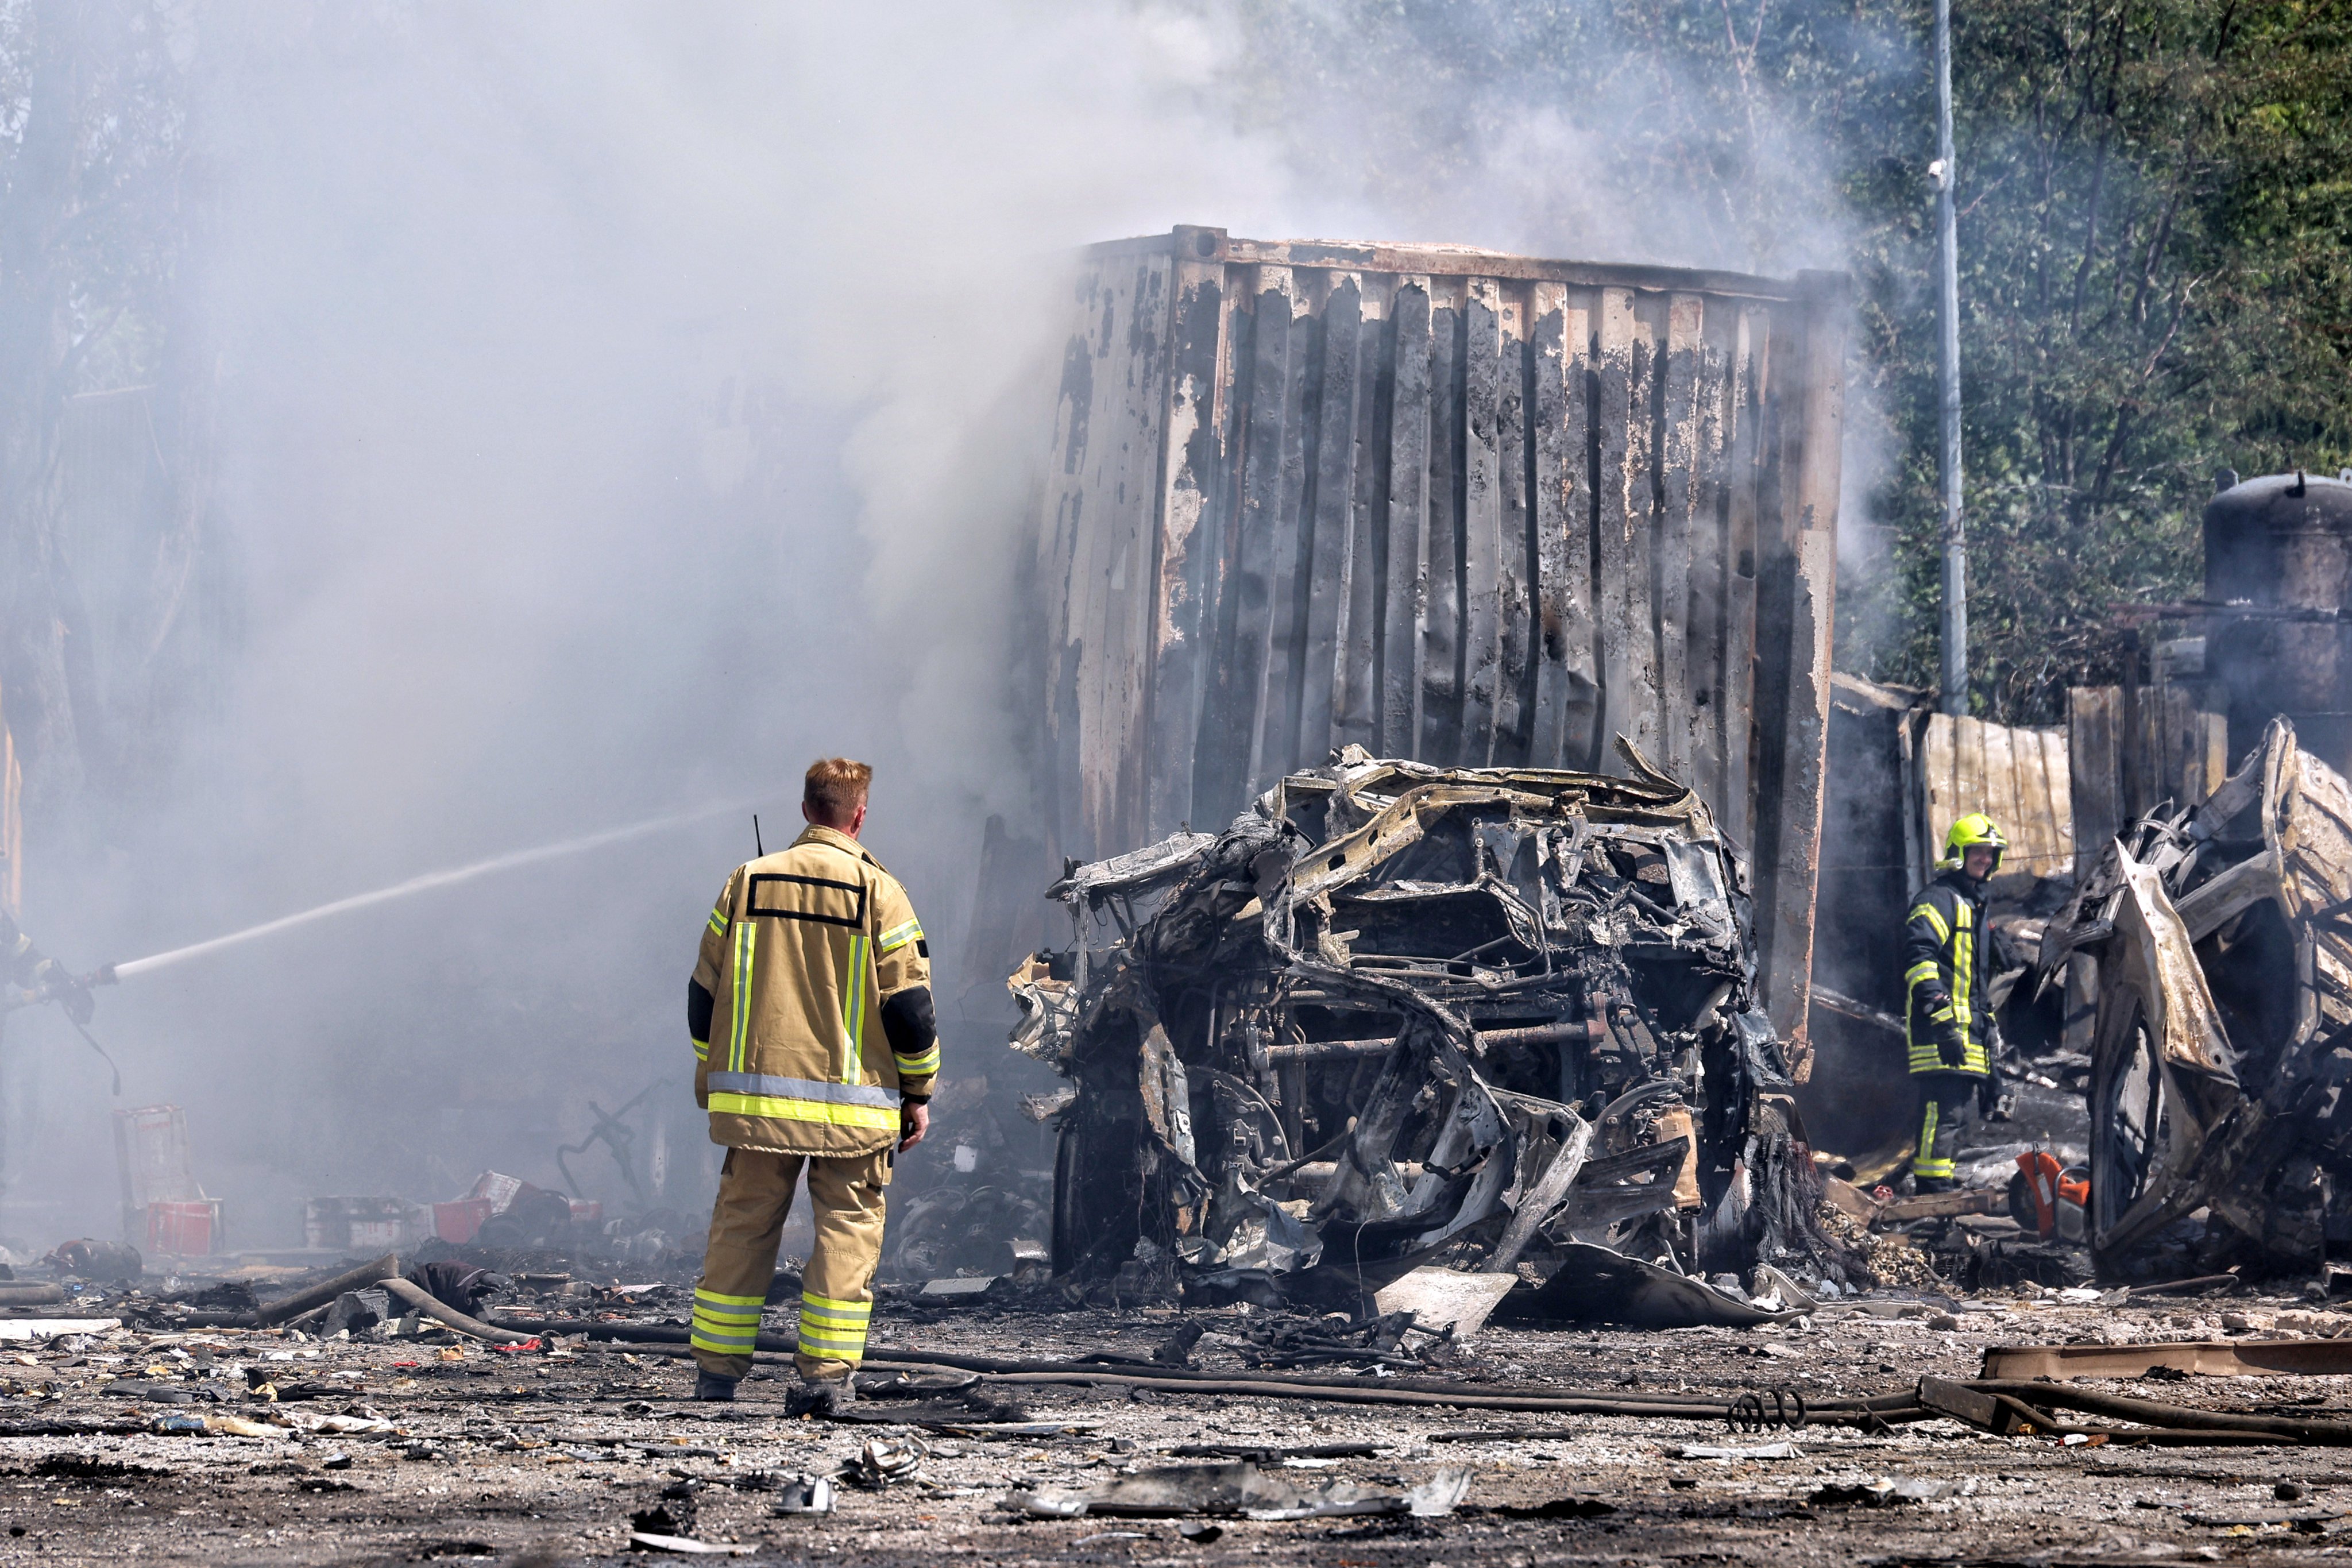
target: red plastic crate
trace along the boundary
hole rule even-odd
[[[206,1256],[214,1252],[221,1237],[221,1200],[159,1200],[149,1204],[147,1211],[147,1250],[152,1253],[179,1256]]]
[[[462,1245],[472,1241],[483,1223],[497,1211],[497,1205],[489,1198],[467,1198],[433,1204],[436,1234],[439,1238],[454,1245]]]

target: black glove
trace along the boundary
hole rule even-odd
[[[94,1013],[94,998],[80,980],[69,973],[55,959],[45,959],[36,970],[34,977],[42,992],[55,999],[76,1024],[86,1026]]]
[[[1948,1068],[1959,1068],[1965,1065],[1967,1054],[1965,1034],[1957,1018],[1951,997],[1946,994],[1933,994],[1925,998],[1932,1037],[1937,1046],[1940,1060]]]

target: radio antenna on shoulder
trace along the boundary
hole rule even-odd
[[[761,841],[758,815],[753,813],[752,817],[755,835],[755,851],[760,857],[764,858],[764,848]]]

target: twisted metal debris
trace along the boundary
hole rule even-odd
[[[1049,893],[1071,911],[1072,944],[1024,963],[1009,983],[1024,1011],[1013,1044],[1073,1080],[1061,1117],[1052,1255],[1057,1278],[1105,1281],[1127,1298],[1181,1289],[1187,1300],[1275,1300],[1351,1308],[1417,1266],[1520,1277],[1525,1310],[1539,1316],[1627,1316],[1562,1274],[1563,1260],[1595,1244],[1633,1261],[1614,1299],[1643,1295],[1643,1268],[1681,1277],[1776,1260],[1842,1283],[1842,1258],[1812,1223],[1814,1185],[1780,1047],[1759,1005],[1748,870],[1699,798],[1620,742],[1633,777],[1549,770],[1448,769],[1340,751],[1330,766],[1288,775],[1221,835],[1182,833],[1116,858],[1071,868]]]

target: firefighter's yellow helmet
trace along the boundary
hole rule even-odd
[[[1956,868],[1962,865],[1966,849],[1979,846],[1990,847],[1993,852],[1993,870],[1997,871],[2008,842],[1992,819],[1982,813],[1972,813],[1958,818],[1948,832],[1943,860],[1939,864],[1944,868]]]

